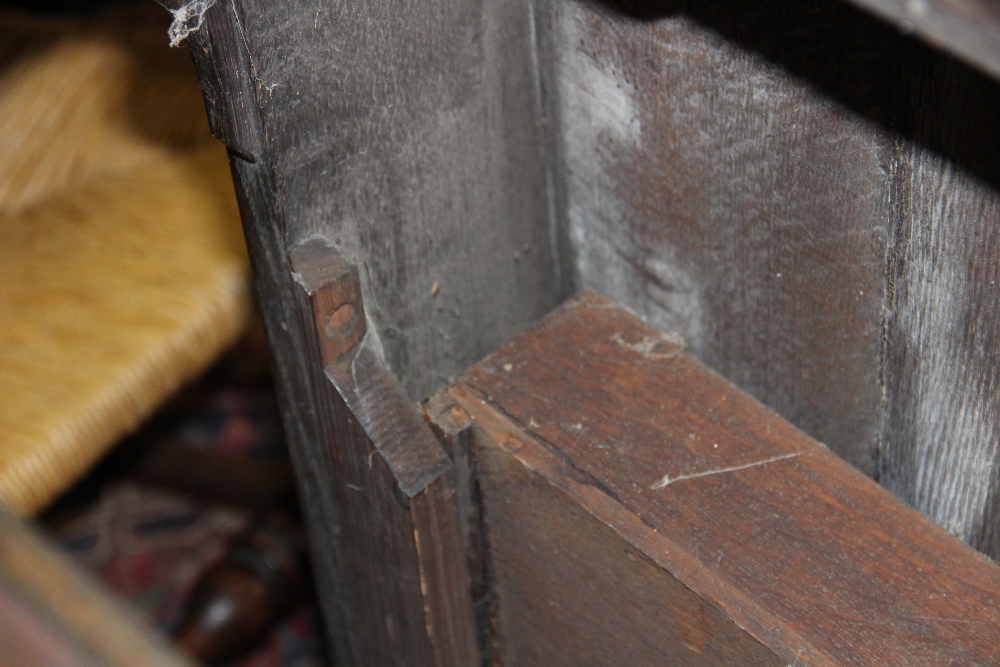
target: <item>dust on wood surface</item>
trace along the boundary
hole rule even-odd
[[[1000,568],[896,499],[821,445],[679,349],[675,342],[602,297],[585,292],[463,375],[448,392],[472,418],[477,447],[498,450],[480,481],[485,490],[487,541],[509,557],[496,563],[499,605],[516,604],[507,614],[525,613],[518,601],[559,591],[543,585],[546,572],[574,562],[519,553],[540,568],[516,567],[518,526],[531,530],[530,500],[518,501],[523,517],[507,510],[512,498],[533,495],[539,487],[554,489],[659,566],[723,611],[725,617],[792,665],[884,665],[995,664],[1000,613],[994,604],[1000,591]],[[612,617],[628,617],[629,596],[591,601]],[[568,607],[555,625],[590,616]],[[531,539],[545,539],[557,551],[556,539],[539,531]],[[548,622],[529,615],[517,627]],[[587,578],[576,583],[586,591],[599,584]],[[546,601],[534,600],[534,613],[542,614]],[[505,478],[510,465],[523,471]]]
[[[537,10],[547,131],[553,136],[558,223],[578,286],[598,289],[621,301],[658,328],[681,332],[693,353],[959,537],[996,557],[1000,516],[994,502],[1000,410],[993,390],[1000,367],[996,226],[1000,218],[999,83],[848,5],[830,0],[701,3],[579,2],[569,0]]]
[[[22,515],[38,511],[71,486],[112,447],[184,383],[196,377],[245,330],[252,306],[249,271],[226,154],[210,135],[194,74],[186,54],[171,52],[160,39],[159,22],[136,22],[126,36],[112,20],[33,19],[24,15],[0,14],[0,253],[0,498]]]
[[[221,8],[239,19],[236,29],[247,50],[264,134],[262,148],[272,161],[283,232],[291,245],[316,234],[324,237],[358,267],[367,306],[389,364],[412,400],[421,400],[511,336],[537,320],[564,296],[553,283],[555,261],[549,239],[548,210],[534,95],[529,18],[517,1],[446,0],[430,4],[416,1],[341,5],[312,0],[279,3],[221,0],[208,14]]]

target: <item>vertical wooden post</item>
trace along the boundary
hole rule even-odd
[[[564,665],[824,667],[855,665],[996,665],[1000,631],[1000,567],[934,525],[822,446],[686,353],[676,339],[651,328],[623,308],[591,292],[583,292],[465,373],[426,404],[427,414],[459,449],[471,450],[475,488],[481,501],[479,527],[487,538],[497,665]]]
[[[454,465],[414,406],[408,403],[379,356],[373,334],[367,327],[357,269],[319,238],[290,249],[289,258],[301,302],[302,324],[307,354],[315,359],[311,381],[315,395],[318,427],[330,448],[329,481],[339,512],[337,529],[343,584],[340,595],[349,621],[351,648],[360,664],[433,665],[473,665],[477,659],[471,592],[460,527]]]
[[[207,9],[200,28],[188,37],[214,134],[227,146],[276,378],[282,417],[306,518],[314,568],[334,661],[340,665],[471,665],[478,661],[469,583],[455,501],[455,468],[415,407],[406,400],[376,350],[373,334],[368,336],[357,268],[318,238],[290,248],[273,164],[266,149],[255,72],[234,3],[222,0]]]

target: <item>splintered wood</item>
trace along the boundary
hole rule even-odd
[[[466,413],[466,442],[481,500],[481,526],[489,552],[494,591],[494,642],[500,663],[511,665],[627,664],[632,665],[998,665],[1000,569],[896,499],[821,445],[682,351],[679,345],[595,293],[583,293],[471,370],[427,404],[444,431],[455,433],[456,413]]]

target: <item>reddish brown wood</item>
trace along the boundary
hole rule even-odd
[[[839,0],[716,0],[712,2],[571,2],[537,3],[541,70],[554,140],[555,193],[565,198],[556,209],[579,287],[591,287],[623,303],[655,327],[684,335],[693,354],[957,536],[993,558],[1000,558],[1000,506],[996,502],[1000,393],[1000,322],[995,305],[1000,275],[1000,123],[1000,85]],[[996,0],[865,0],[866,4],[901,5],[933,13],[947,7],[987,30],[991,20],[982,10]]]
[[[424,664],[454,667],[465,665],[470,667],[478,662],[472,610],[473,601],[464,556],[456,496],[456,481],[453,469],[442,475],[409,501],[420,574],[421,589],[424,594],[424,607],[426,630],[433,648],[433,661]],[[405,664],[415,664],[408,661],[406,656],[400,656]]]
[[[455,491],[455,470],[453,464],[414,406],[407,401],[379,356],[377,343],[368,334],[356,269],[321,239],[314,239],[290,250],[291,269],[300,288],[298,310],[311,320],[303,350],[311,360],[311,388],[315,423],[325,439],[327,459],[314,461],[325,492],[332,495],[334,542],[335,569],[341,579],[334,601],[343,617],[334,621],[343,638],[349,655],[337,658],[346,664],[468,666],[478,661],[468,573],[466,568]],[[347,306],[352,312],[340,317]]]
[[[472,436],[498,605],[500,640],[504,664],[865,665],[1000,665],[1000,569],[896,499],[819,444],[683,352],[677,342],[648,327],[620,307],[592,293],[584,293],[462,376],[448,392],[473,421]]]
[[[429,398],[422,406],[425,418],[432,427],[455,464],[457,503],[460,520],[462,537],[465,547],[465,567],[469,573],[478,642],[482,664],[491,664],[495,650],[494,641],[496,637],[491,626],[491,619],[495,611],[494,600],[490,592],[488,566],[480,499],[474,475],[475,461],[471,440],[470,422],[467,414],[447,392],[442,391]]]
[[[360,267],[374,327],[389,365],[415,400],[537,316],[573,286],[595,286],[614,294],[651,321],[686,334],[695,353],[957,534],[995,556],[1000,546],[995,481],[999,350],[995,309],[997,183],[996,85],[835,0],[741,2],[447,2],[428,13],[425,3],[347,5],[310,0],[294,3],[218,0],[190,39],[215,132],[228,145],[282,396],[283,415],[308,518],[334,653],[345,663],[361,659],[350,633],[389,612],[407,620],[401,636],[422,637],[408,612],[384,608],[351,576],[394,565],[397,546],[408,563],[414,556],[405,513],[390,509],[389,494],[358,510],[352,498],[374,450],[373,487],[409,498],[437,478],[439,455],[420,434],[388,385],[379,355],[362,342],[350,366],[316,359],[327,328],[365,335],[355,308],[330,312],[317,334],[313,303],[296,293],[287,250],[302,240],[324,235]],[[989,57],[989,43],[968,41],[969,29],[992,31],[991,0],[856,0],[900,12],[962,16],[964,53]],[[404,542],[366,541],[372,523]],[[385,627],[358,641],[381,650]],[[923,20],[912,26],[923,34],[948,35]],[[343,457],[334,442],[360,443]],[[414,591],[412,567],[400,589]]]

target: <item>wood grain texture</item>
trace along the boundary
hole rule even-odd
[[[234,34],[245,46],[249,62],[224,65],[244,68],[261,113],[263,150],[271,161],[286,239],[291,245],[318,233],[330,241],[345,258],[358,265],[368,310],[390,366],[412,400],[424,398],[477,359],[548,311],[560,296],[552,278],[556,269],[549,241],[549,219],[534,98],[527,15],[520,1],[445,0],[429,6],[423,2],[328,3],[316,0],[277,3],[245,0],[221,3],[234,17]],[[225,127],[241,128],[238,103],[225,102],[233,111]],[[246,143],[241,129],[230,145]]]
[[[498,343],[534,320],[573,286],[597,286],[658,327],[679,333],[693,353],[955,534],[995,557],[998,551],[996,374],[1000,368],[994,286],[998,265],[992,231],[997,219],[997,84],[847,4],[830,0],[740,2],[517,2],[372,3],[357,7],[306,0],[290,3],[224,0],[212,7],[205,26],[190,39],[216,132],[229,146],[283,392],[286,419],[305,493],[316,501],[312,522],[318,544],[335,544],[339,501],[324,487],[330,464],[320,450],[310,358],[300,351],[305,303],[293,301],[286,249],[319,234],[356,266],[370,317],[370,354],[383,357],[410,399],[421,398]],[[328,581],[335,582],[338,565],[329,563]]]
[[[852,97],[876,106],[892,104],[887,71],[878,63],[892,56],[878,40],[888,29],[851,23],[861,13],[833,4],[769,2],[749,6],[723,2],[696,9],[692,3],[639,3],[639,8],[573,2],[557,3],[548,21],[551,43],[542,48],[553,68],[547,75],[559,143],[560,211],[578,286],[596,288],[631,308],[659,329],[680,333],[694,354],[865,471],[874,471],[881,393],[878,362],[885,267],[888,174],[893,140],[877,126],[783,69],[784,60],[796,58],[806,75],[820,75]],[[836,57],[836,69],[824,66]]]
[[[996,389],[1000,375],[1000,291],[1000,245],[997,224],[1000,219],[1000,161],[994,148],[1000,144],[1000,86],[953,62],[933,57],[924,65],[936,75],[913,88],[912,115],[905,121],[920,143],[902,145],[892,181],[896,226],[888,258],[883,361],[886,397],[879,478],[885,486],[953,533],[995,559],[1000,558],[1000,508],[997,503],[1000,427],[1000,405]]]
[[[1000,160],[995,152],[1000,94],[997,83],[841,2],[768,0],[757,4],[668,2],[552,3],[538,10],[544,108],[555,151],[555,187],[560,236],[577,283],[609,293],[660,329],[678,332],[694,354],[967,542],[996,557],[996,436],[1000,413],[992,398],[1000,360],[996,338],[1000,320],[993,291],[999,265],[992,241],[998,215]]]
[[[1000,568],[918,514],[816,442],[685,353],[671,339],[602,297],[585,292],[465,374],[447,392],[470,417],[498,598],[504,664],[588,664],[598,664],[885,665],[998,664]]]
[[[303,504],[315,577],[326,625],[328,643],[333,654],[350,661],[353,649],[347,633],[347,615],[341,602],[346,584],[339,547],[340,516],[330,481],[332,464],[328,437],[321,427],[314,376],[318,358],[309,354],[304,342],[316,326],[310,315],[304,321],[298,316],[301,308],[310,313],[308,301],[302,297],[289,269],[285,239],[273,171],[266,153],[252,156],[246,146],[240,147],[232,134],[219,130],[237,122],[246,126],[244,131],[258,138],[263,137],[246,48],[235,36],[235,17],[228,3],[220,2],[208,9],[201,29],[188,38],[212,126],[229,149],[230,164],[255,281],[256,293],[266,330],[284,429],[300,495],[310,501]],[[215,94],[229,99],[212,100]]]
[[[337,656],[346,664],[399,665],[474,665],[478,659],[471,593],[458,510],[454,466],[428,427],[403,394],[366,332],[364,306],[356,269],[321,240],[314,239],[289,250],[291,269],[309,306],[300,309],[314,324],[304,343],[314,360],[313,382],[316,391],[319,428],[326,434],[331,463],[326,482],[335,496],[339,515],[337,548],[344,585],[335,601],[343,605],[350,656]],[[354,317],[336,316],[349,307]]]
[[[490,561],[488,556],[482,512],[482,500],[476,477],[476,460],[471,438],[471,423],[467,414],[446,391],[441,390],[421,404],[424,418],[434,431],[455,464],[457,505],[459,512],[462,537],[465,548],[465,566],[469,574],[481,666],[493,665],[499,654],[497,650],[497,636],[494,626],[496,603],[491,586]]]
[[[421,590],[424,596],[425,630],[430,639],[433,653],[429,664],[444,667],[459,665],[473,666],[482,663],[477,627],[474,613],[472,591],[467,565],[459,507],[457,502],[458,484],[453,468],[411,499],[411,517],[420,573]],[[412,656],[403,656],[402,664],[413,665]]]
[[[74,564],[8,512],[7,507],[0,507],[0,622],[3,628],[0,643],[0,664],[22,667],[188,667],[192,665],[158,636],[152,628],[136,622],[140,614],[109,595]]]

